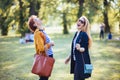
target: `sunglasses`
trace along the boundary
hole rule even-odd
[[[83,20],[79,19],[79,23],[80,21],[82,24],[86,24],[85,23]]]

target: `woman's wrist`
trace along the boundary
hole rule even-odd
[[[71,59],[71,55],[68,55],[67,59],[70,60]]]
[[[69,55],[65,61],[65,65],[66,64],[70,61],[71,57],[71,55]]]
[[[68,58],[71,59],[71,55],[70,54]]]

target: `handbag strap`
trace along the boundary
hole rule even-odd
[[[83,52],[81,53],[83,62],[85,65],[84,55],[83,57]],[[83,33],[84,32],[81,32],[80,39],[82,39]],[[82,40],[78,41],[81,42],[81,41]]]
[[[83,53],[81,53],[83,62],[85,65],[85,61],[84,58]]]

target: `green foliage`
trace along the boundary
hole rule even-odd
[[[87,17],[90,21],[90,23],[99,23],[104,22],[104,19],[103,12],[108,11],[108,22],[110,26],[111,29],[111,27],[113,28],[116,26],[120,26],[120,10],[119,8],[120,4],[120,0],[106,0],[108,1],[108,5],[105,11],[104,3],[103,5],[104,0],[50,0],[52,1],[46,0],[0,0],[0,28],[2,32],[2,35],[7,35],[8,31],[8,28],[15,24],[16,28],[15,30],[19,32],[19,33],[23,35],[27,31],[28,31],[27,27],[28,25],[26,24],[29,16],[34,14],[39,16],[39,18],[41,18],[43,22],[43,24],[50,26],[62,26],[64,31],[68,31],[69,33],[69,30],[74,23],[75,25],[75,23],[78,18],[78,14],[81,15],[81,14],[87,16]],[[20,5],[19,1],[22,1],[22,5],[21,8],[23,9],[20,9]],[[82,1],[83,3],[83,8],[80,8],[81,5],[82,7]],[[65,27],[66,25],[66,29]]]
[[[11,19],[9,19],[13,16],[11,14],[7,14],[11,12],[11,7],[12,9],[11,5],[12,7],[12,0],[8,0],[10,1],[6,0],[2,1],[4,0],[0,1],[0,24],[1,34],[3,35],[7,35],[8,31],[8,25],[11,21]]]

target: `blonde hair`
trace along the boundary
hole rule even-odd
[[[85,22],[84,24],[84,28],[83,26],[82,31],[87,33],[89,39],[88,43],[89,43],[88,47],[90,48],[92,45],[92,38],[90,32],[90,27],[89,20],[84,16],[79,17],[82,18],[83,18]]]

